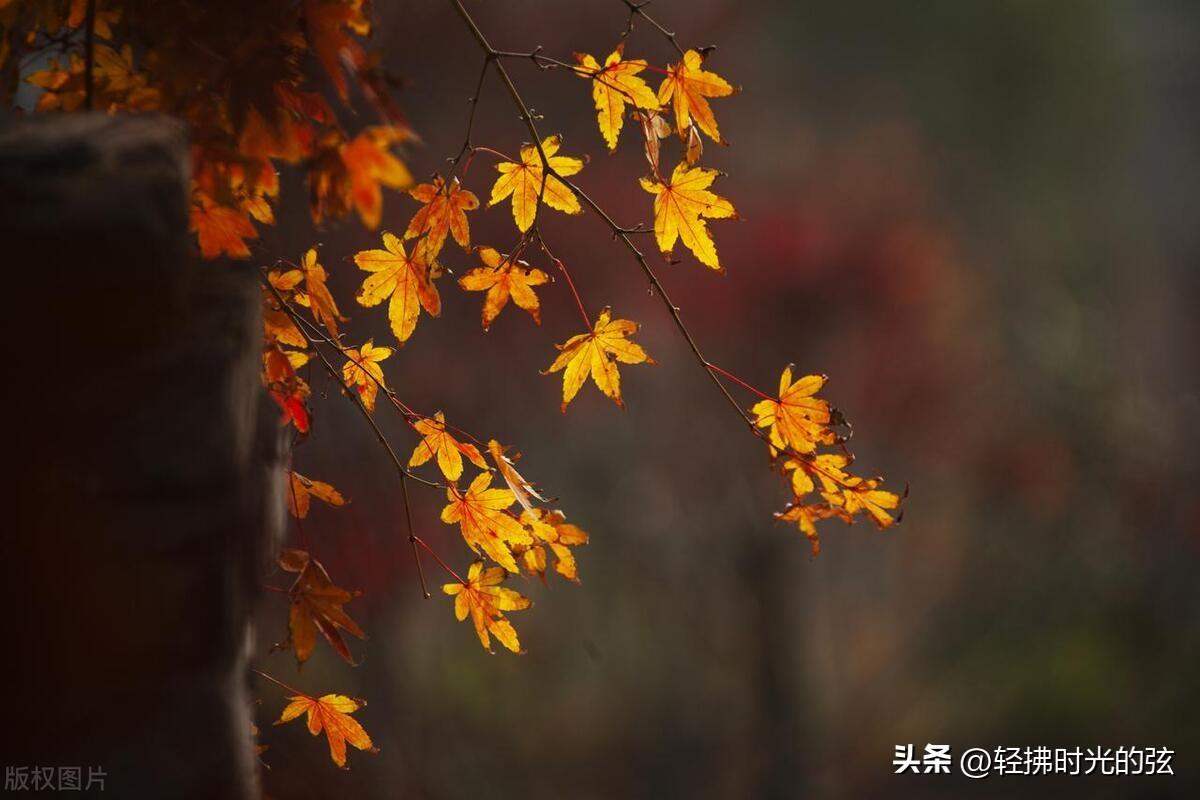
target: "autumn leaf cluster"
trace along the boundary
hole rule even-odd
[[[163,3],[156,0],[0,0],[0,92],[11,101],[19,79],[38,90],[36,111],[162,112],[185,122],[191,139],[190,227],[201,258],[260,259],[263,307],[262,380],[291,439],[285,501],[294,523],[294,540],[279,555],[270,588],[287,605],[286,634],[275,648],[292,652],[299,669],[325,644],[348,665],[367,633],[350,615],[359,592],[333,581],[304,530],[351,502],[335,485],[294,470],[295,450],[314,433],[314,371],[353,403],[397,470],[407,533],[423,591],[430,558],[448,577],[442,587],[459,622],[469,621],[483,649],[523,650],[510,616],[533,605],[516,582],[580,581],[575,549],[590,540],[518,467],[519,454],[493,436],[477,437],[439,412],[420,413],[403,400],[387,375],[403,368],[402,350],[458,295],[447,284],[481,305],[481,328],[527,316],[540,327],[544,303],[562,303],[578,310],[578,325],[544,340],[544,375],[561,382],[560,411],[565,412],[587,383],[623,408],[621,367],[656,363],[636,337],[640,323],[584,299],[587,275],[556,257],[538,221],[544,210],[599,218],[657,294],[701,368],[763,443],[792,500],[776,518],[797,525],[818,553],[817,521],[869,519],[881,529],[897,523],[903,496],[884,488],[881,478],[854,475],[843,416],[819,395],[827,379],[784,369],[777,394],[768,394],[706,358],[632,235],[645,232],[669,262],[679,244],[712,274],[725,272],[709,223],[739,218],[733,203],[717,191],[718,169],[703,165],[705,141],[728,146],[716,113],[738,89],[708,64],[709,50],[684,49],[637,4],[628,3],[627,36],[640,18],[666,37],[675,55],[657,63],[626,55],[626,36],[602,59],[583,52],[561,61],[541,52],[503,53],[477,37],[483,70],[473,105],[491,72],[505,84],[526,139],[513,155],[481,144],[472,107],[463,146],[439,172],[417,183],[400,153],[418,141],[391,96],[395,83],[368,46],[372,27],[371,0],[264,0],[260,2]],[[641,207],[652,223],[623,227],[587,194],[589,156],[557,134],[544,135],[504,65],[511,58],[530,59],[544,71],[567,75],[597,123],[597,143],[610,153],[633,138],[646,172],[630,189],[630,208]],[[263,226],[274,223],[283,169],[303,177],[314,226],[353,216],[370,232],[381,227],[385,189],[408,194],[399,224],[378,233],[377,246],[333,255],[314,245],[277,258],[252,250]],[[345,768],[348,746],[374,753],[373,740],[353,716],[366,702],[335,693],[312,696],[259,672],[289,694],[277,725],[303,717],[311,735],[325,735],[333,763]],[[447,536],[431,544],[408,503],[409,486],[432,488],[444,498],[437,530],[460,537],[470,562],[460,573],[441,556]],[[472,235],[473,214],[511,216],[510,239],[479,243]],[[393,443],[375,420],[386,413],[402,420],[409,441]],[[385,320],[388,332],[364,338],[352,326],[359,314]],[[329,282],[336,269],[359,284],[353,298],[335,297]],[[451,0],[471,31],[476,28],[463,4]],[[730,389],[757,397],[747,409]]]

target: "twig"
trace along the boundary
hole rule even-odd
[[[633,19],[639,16],[666,38],[682,57],[685,53],[684,49],[679,45],[675,33],[667,29],[648,15],[644,9],[650,4],[649,0],[620,0],[629,10],[626,32],[621,36],[626,37],[633,31]]]
[[[402,488],[402,498],[405,510],[406,524],[423,595],[427,599],[431,596],[427,589],[412,522],[406,480],[410,478],[436,488],[446,488],[442,485],[425,479],[408,472],[359,396],[354,391],[347,391],[340,375],[317,345],[298,324],[297,329],[321,361],[330,377],[355,404],[383,447],[398,472]],[[290,307],[279,292],[270,282],[265,273],[260,273],[261,280],[273,296],[280,308],[295,322],[301,319]]]

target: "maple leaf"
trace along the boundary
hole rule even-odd
[[[345,102],[349,93],[342,64],[347,63],[355,69],[363,62],[364,56],[362,49],[343,28],[360,29],[366,22],[361,10],[362,0],[304,0],[303,15],[307,37],[313,52],[334,83],[340,97]]]
[[[492,478],[491,473],[485,472],[476,476],[465,493],[460,493],[454,485],[447,489],[448,504],[443,508],[440,518],[446,524],[458,523],[464,540],[477,554],[481,550],[493,560],[510,572],[519,572],[510,545],[529,544],[532,540],[529,533],[519,521],[506,510],[516,501],[513,492],[507,489],[489,488]]]
[[[654,360],[637,344],[626,338],[638,330],[639,324],[629,320],[611,320],[611,308],[606,307],[600,313],[592,331],[574,336],[561,345],[555,345],[561,351],[544,375],[563,370],[563,399],[560,411],[564,412],[590,374],[596,386],[619,406],[623,406],[620,388],[620,376],[616,363],[635,364],[642,363],[655,364]]]
[[[514,220],[519,230],[525,233],[532,225],[537,213],[539,195],[542,191],[543,165],[536,146],[526,145],[520,151],[521,162],[501,162],[495,166],[501,174],[494,184],[488,206],[494,206],[511,195]],[[551,208],[570,214],[581,214],[581,207],[572,189],[552,175],[546,180],[542,201]],[[584,161],[576,158],[556,155],[561,144],[561,137],[554,135],[544,139],[541,145],[550,167],[557,175],[565,177],[578,173],[584,167]]]
[[[279,345],[280,340],[273,339],[269,328],[263,354],[263,381],[271,396],[280,407],[282,414],[281,424],[294,423],[298,433],[306,434],[310,426],[310,417],[305,401],[310,392],[307,383],[296,374],[296,369],[308,360],[308,353],[301,351],[285,351]]]
[[[282,724],[307,714],[307,728],[314,737],[324,731],[329,745],[331,759],[340,768],[346,768],[346,745],[350,744],[357,749],[373,753],[378,752],[370,737],[360,724],[349,715],[363,707],[367,703],[339,694],[327,694],[317,698],[305,695],[296,695],[289,697],[290,701],[275,724]]]
[[[543,546],[548,546],[556,557],[555,570],[566,579],[578,583],[577,565],[570,547],[587,544],[589,539],[587,533],[573,524],[566,523],[565,515],[561,511],[555,510],[548,512],[542,509],[525,510],[521,516],[521,521],[527,525],[536,542],[522,553],[522,559],[528,570],[543,576],[546,568],[546,558]]]
[[[367,411],[373,411],[380,384],[384,383],[383,373],[379,363],[392,355],[392,349],[387,347],[375,347],[372,340],[368,340],[360,350],[346,349],[347,362],[343,367],[343,379],[347,385],[357,391]]]
[[[462,456],[464,455],[480,469],[487,470],[487,465],[478,449],[472,444],[460,442],[446,430],[443,412],[439,411],[431,418],[422,418],[414,423],[414,429],[424,437],[423,441],[415,447],[408,463],[409,468],[424,464],[436,455],[438,466],[445,477],[450,481],[456,481],[461,477],[463,469]]]
[[[658,179],[640,178],[642,188],[654,195],[654,227],[657,243],[664,254],[671,253],[678,238],[693,253],[700,262],[716,270],[721,271],[716,249],[708,230],[705,218],[738,218],[733,205],[726,199],[708,190],[719,173],[715,170],[687,166],[687,162],[681,162],[674,169],[668,183]]]
[[[593,56],[585,53],[575,53],[580,69],[575,74],[592,81],[592,93],[597,112],[599,129],[611,152],[615,150],[624,121],[624,110],[626,103],[641,109],[658,109],[660,104],[654,92],[638,74],[648,66],[644,59],[625,60],[623,56],[623,42],[610,53],[602,67]]]
[[[514,462],[519,455],[511,459],[505,454],[506,448],[494,439],[488,442],[487,448],[499,472],[514,495],[518,503],[527,511],[533,508],[530,497],[542,502],[547,502],[546,498],[541,496],[534,485],[528,481],[516,470]]]
[[[827,426],[833,421],[833,411],[827,402],[814,396],[828,379],[822,375],[807,375],[792,382],[792,366],[788,364],[781,376],[778,399],[764,399],[755,404],[751,410],[755,417],[755,425],[761,428],[769,428],[769,437],[773,455],[778,451],[790,449],[802,454],[811,453],[818,444],[832,444],[836,438]]]
[[[289,493],[288,502],[289,512],[300,520],[307,517],[313,497],[331,506],[338,507],[345,505],[345,499],[333,486],[327,483],[310,479],[292,470],[289,474]]]
[[[404,235],[404,239],[426,236],[421,245],[426,262],[434,259],[441,251],[448,233],[452,235],[455,241],[465,249],[470,245],[469,224],[465,212],[479,208],[479,199],[471,192],[461,188],[459,181],[455,177],[448,186],[440,175],[431,183],[421,184],[409,190],[409,194],[424,205],[413,216]]]
[[[520,653],[520,643],[515,630],[502,612],[521,610],[531,607],[531,601],[515,591],[499,585],[507,576],[503,567],[493,567],[484,569],[482,561],[476,560],[469,569],[466,583],[448,583],[442,586],[445,594],[455,597],[455,615],[460,622],[470,616],[482,646],[491,653],[490,636],[495,636],[506,648],[515,653]]]
[[[703,58],[697,50],[689,49],[678,63],[668,67],[667,74],[659,88],[657,98],[662,105],[673,101],[677,130],[684,137],[693,120],[702,131],[719,144],[727,144],[720,135],[716,119],[706,99],[731,95],[737,90],[718,74],[701,69]]]
[[[273,341],[293,347],[303,348],[307,346],[307,342],[291,318],[282,308],[278,307],[274,297],[264,290],[262,311],[264,327],[264,338],[269,342]],[[275,271],[268,272],[268,281],[278,290],[285,295],[294,288],[302,278],[302,273],[298,270],[291,270],[286,273]],[[295,282],[288,286],[292,273],[295,273]]]
[[[300,270],[293,270],[283,274],[280,280],[286,286],[292,272],[300,272],[304,280],[305,291],[297,294],[295,298],[298,303],[311,308],[314,318],[325,326],[335,340],[339,338],[338,321],[346,321],[345,317],[341,316],[334,300],[326,285],[328,276],[322,265],[317,262],[317,250],[311,247],[303,256]]]
[[[361,639],[366,638],[364,631],[344,612],[343,605],[361,594],[334,585],[324,567],[305,551],[286,549],[281,552],[278,562],[284,570],[299,573],[289,592],[291,602],[289,618],[290,644],[294,651],[298,664],[302,665],[310,656],[315,645],[317,631],[321,633],[338,654],[348,663],[354,663],[348,648],[340,632],[344,630]]]
[[[859,479],[854,485],[845,487],[838,493],[823,493],[824,497],[833,505],[838,506],[848,515],[864,513],[881,529],[887,529],[899,521],[899,516],[893,517],[889,512],[898,508],[903,496],[880,488],[882,480],[874,479]]]
[[[834,517],[838,517],[848,521],[846,513],[825,503],[811,504],[796,503],[789,506],[786,510],[775,515],[777,520],[795,523],[810,541],[811,552],[814,557],[820,553],[820,545],[818,533],[815,523],[820,520]]]
[[[223,253],[231,258],[241,259],[250,258],[250,251],[244,240],[258,238],[258,233],[246,215],[240,210],[215,203],[206,195],[197,192],[197,201],[190,206],[190,230],[197,235],[202,256],[207,259],[215,259]]]
[[[502,255],[492,247],[481,247],[478,252],[485,266],[471,270],[459,279],[459,285],[467,291],[486,291],[482,312],[482,326],[486,331],[511,298],[517,306],[529,312],[536,324],[540,324],[540,309],[539,300],[532,287],[549,283],[551,278],[540,269],[528,269],[528,264]]]
[[[400,190],[412,184],[412,177],[406,166],[389,151],[393,144],[407,138],[405,133],[391,126],[373,126],[363,130],[354,139],[340,146],[339,153],[348,175],[351,200],[365,226],[374,231],[379,225],[382,212],[382,186]]]
[[[362,269],[371,273],[364,281],[356,297],[362,306],[374,306],[389,298],[388,316],[393,333],[402,345],[406,342],[415,329],[421,308],[434,317],[440,316],[441,307],[440,296],[431,278],[430,267],[421,256],[419,248],[410,255],[406,254],[401,240],[388,231],[381,236],[386,250],[373,249],[358,252],[354,257],[355,263]]]

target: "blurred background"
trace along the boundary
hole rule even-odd
[[[300,725],[272,728],[278,689],[257,687],[271,797],[717,798],[1038,796],[1195,797],[1200,759],[1200,642],[1197,325],[1200,180],[1200,5],[1190,2],[808,2],[657,0],[650,11],[688,46],[719,45],[707,64],[744,91],[713,103],[729,149],[706,143],[705,162],[730,174],[717,184],[745,219],[710,224],[728,274],[711,274],[680,247],[681,264],[651,260],[709,358],[771,392],[785,363],[832,376],[825,393],[853,421],[857,467],[911,489],[902,525],[887,532],[826,522],[818,559],[798,532],[771,519],[788,499],[764,452],[709,384],[634,263],[594,217],[548,213],[543,229],[593,313],[605,305],[645,326],[638,337],[659,364],[622,368],[625,412],[588,385],[563,416],[559,378],[539,375],[580,322],[563,282],[542,289],[542,326],[510,306],[487,334],[478,325],[482,297],[442,280],[444,311],[384,365],[390,382],[411,406],[521,449],[521,465],[593,539],[578,552],[582,582],[513,580],[536,606],[512,617],[527,654],[488,656],[444,596],[421,600],[393,471],[354,411],[315,373],[315,435],[294,454],[297,471],[336,484],[352,501],[342,510],[315,507],[304,528],[336,582],[366,592],[347,607],[372,638],[350,646],[364,663],[353,670],[322,644],[299,675],[289,653],[262,657],[261,667],[311,693],[342,692],[370,700],[358,716],[382,751],[375,757],[351,751],[349,772],[338,772]],[[398,96],[421,140],[407,154],[418,180],[440,169],[461,143],[481,56],[447,3],[378,3],[385,19],[376,35],[390,69],[406,80]],[[1174,779],[893,776],[895,745],[1162,746],[1176,750]],[[632,122],[615,156],[605,153],[586,83],[567,72],[510,67],[545,133],[562,132],[565,153],[592,155],[578,182],[624,225],[651,220],[651,199],[635,183],[646,167]],[[626,26],[622,2],[511,1],[468,4],[496,48],[606,56]],[[313,232],[299,185],[262,249],[295,257],[318,240],[353,342],[393,343],[383,312],[352,303],[362,277],[348,256],[378,241],[355,224]],[[487,80],[474,142],[513,154],[527,137],[497,81]],[[470,561],[457,530],[436,520],[445,497],[419,488],[412,493],[418,530],[457,569]],[[474,241],[507,251],[517,239],[507,204],[470,215]],[[268,592],[259,615],[260,652],[285,635],[286,600]],[[639,22],[626,52],[662,65],[676,59],[667,42]],[[417,206],[408,196],[388,194],[383,227],[401,232]],[[485,201],[496,171],[481,153],[464,182]],[[381,411],[380,422],[402,452],[416,444],[401,420]],[[446,265],[460,275],[476,262],[448,243]]]

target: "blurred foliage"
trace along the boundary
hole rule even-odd
[[[767,341],[745,364],[746,377],[770,385],[781,362],[834,373],[828,394],[863,431],[860,459],[913,484],[903,527],[883,535],[863,525],[830,532],[816,561],[793,530],[760,522],[782,499],[758,476],[762,455],[707,392],[642,283],[602,230],[575,232],[560,257],[590,266],[580,279],[647,323],[640,337],[661,363],[626,382],[627,412],[582,395],[568,418],[555,415],[557,385],[514,379],[544,365],[515,314],[480,334],[477,297],[449,297],[438,339],[409,349],[395,379],[414,406],[443,408],[524,446],[526,465],[593,535],[580,563],[583,585],[525,613],[523,659],[487,658],[468,631],[420,600],[399,525],[400,504],[379,453],[342,403],[319,404],[322,425],[346,431],[304,449],[301,472],[338,475],[351,500],[323,535],[347,540],[335,572],[367,591],[363,626],[374,633],[369,657],[346,690],[373,698],[360,715],[383,752],[344,774],[282,762],[265,777],[276,796],[733,797],[1011,796],[1015,783],[891,776],[893,745],[1161,745],[1177,749],[1175,781],[1012,779],[1029,795],[1186,796],[1196,774],[1200,592],[1193,573],[1199,547],[1197,329],[1200,7],[1184,2],[799,3],[660,0],[656,12],[691,43],[719,42],[722,72],[745,87],[721,131],[737,145],[738,173],[723,186],[746,219],[722,241],[727,277],[663,272],[685,313],[706,320],[703,343],[717,359]],[[417,176],[433,172],[460,138],[463,120],[428,98],[468,96],[479,65],[443,56],[470,43],[440,7],[395,8],[378,33],[391,69],[411,77],[405,107],[437,109],[412,122],[427,144],[412,155]],[[478,12],[498,44],[607,52],[624,22],[619,5],[517,1]],[[589,108],[568,77],[540,75],[531,65],[522,75],[538,107],[561,109],[567,141],[596,137]],[[598,201],[648,220],[649,202],[626,196],[630,167],[601,161],[589,170]],[[421,376],[468,350],[481,368],[428,385]],[[480,106],[481,125],[522,137],[500,99]],[[571,307],[543,301],[545,342],[570,323]],[[326,241],[341,252],[364,246],[356,232],[328,231]],[[304,669],[314,682],[339,666],[319,650]],[[350,292],[351,270],[332,271],[335,294]],[[416,514],[432,519],[438,498],[416,497]],[[508,220],[480,215],[479,237]],[[304,733],[264,729],[264,742]],[[267,755],[306,752],[302,740]],[[383,227],[403,227],[405,207]]]

